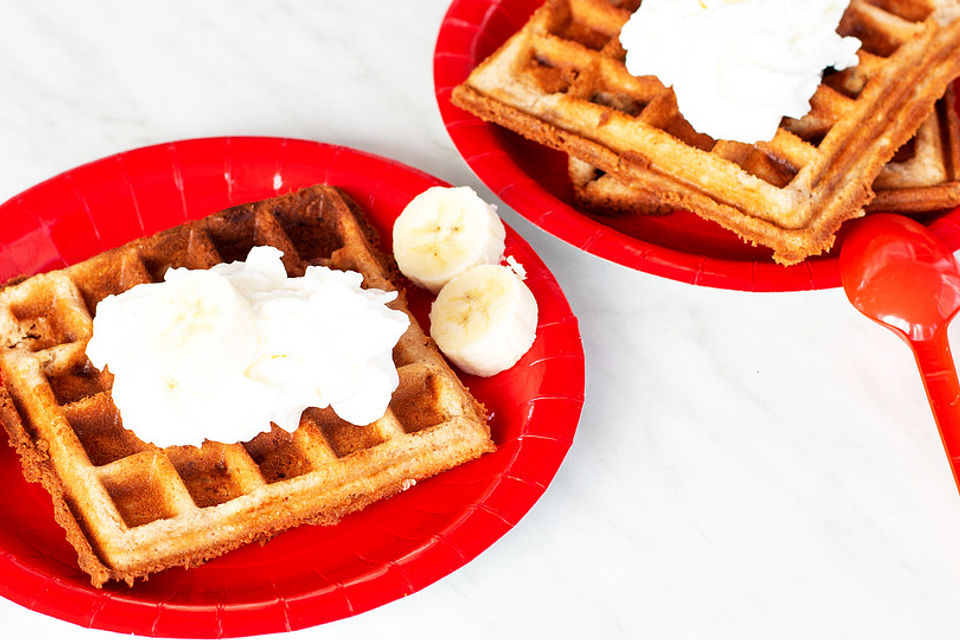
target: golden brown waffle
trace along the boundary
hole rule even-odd
[[[785,119],[773,140],[751,145],[714,139],[694,131],[678,111],[674,94],[653,77],[634,77],[627,72],[617,35],[639,1],[613,3],[609,0],[548,0],[521,29],[478,67],[452,94],[453,104],[568,154],[633,187],[657,193],[664,206],[691,210],[738,233],[746,241],[771,247],[776,260],[789,264],[829,249],[842,221],[859,216],[872,195],[871,185],[893,154],[913,136],[960,70],[960,20],[943,27],[928,17],[933,7],[928,0],[852,0],[838,30],[863,40],[857,68],[827,74],[811,101],[811,113],[799,120]]]
[[[467,391],[414,320],[393,351],[401,382],[384,417],[368,426],[346,424],[329,409],[306,409],[294,434],[275,428],[245,443],[159,448],[143,442],[125,428],[111,399],[112,375],[93,367],[83,353],[92,331],[91,311],[102,298],[142,283],[161,280],[168,267],[208,268],[220,262],[244,259],[252,246],[271,245],[284,251],[284,262],[290,276],[300,276],[309,263],[362,272],[365,285],[393,291],[387,259],[370,244],[371,230],[354,204],[334,187],[317,186],[274,199],[240,206],[125,245],[65,269],[34,276],[0,289],[0,374],[0,419],[20,455],[26,478],[43,483],[53,497],[57,520],[78,552],[80,565],[97,587],[110,579],[128,581],[173,566],[194,566],[234,548],[303,523],[333,524],[346,514],[493,449],[483,408]],[[402,293],[390,306],[409,313]]]
[[[960,206],[960,121],[956,109],[956,95],[952,85],[913,138],[899,150],[893,159],[885,165],[872,186],[877,196],[867,205],[866,210],[902,213],[930,212]],[[606,174],[573,156],[569,156],[569,174],[577,203],[586,210],[609,215],[660,215],[670,213],[674,208],[660,200],[657,193],[629,187],[612,175]]]

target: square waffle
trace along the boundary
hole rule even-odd
[[[109,580],[132,581],[172,566],[194,566],[237,547],[303,523],[332,524],[347,514],[493,449],[483,407],[469,394],[407,309],[403,292],[390,306],[410,314],[411,325],[393,351],[400,381],[384,417],[369,425],[346,424],[330,409],[306,409],[294,434],[275,427],[244,443],[160,448],[144,442],[122,426],[122,418],[111,399],[112,374],[94,368],[84,354],[92,329],[92,313],[101,299],[143,283],[159,281],[169,267],[208,268],[218,263],[245,259],[250,247],[269,244],[282,250],[288,275],[301,276],[308,264],[361,271],[365,285],[393,291],[391,263],[371,243],[373,231],[354,202],[334,187],[316,186],[270,200],[239,206],[106,252],[74,266],[12,282],[0,290],[0,418],[20,456],[26,479],[41,482],[53,498],[56,518],[78,552],[79,564],[98,588]]]
[[[748,242],[772,247],[775,260],[788,265],[829,249],[841,222],[860,215],[873,195],[871,185],[897,151],[916,133],[952,80],[960,74],[960,20],[943,26],[933,18],[931,0],[852,0],[837,31],[862,39],[858,66],[844,71],[827,73],[811,101],[811,112],[799,120],[785,118],[773,140],[751,145],[716,139],[694,131],[679,112],[674,94],[653,76],[635,77],[627,72],[618,34],[640,1],[590,0],[547,0],[518,32],[478,66],[452,94],[453,104],[572,156],[634,188],[656,193],[662,206],[691,210],[737,233]]]
[[[893,159],[885,165],[872,186],[876,197],[866,205],[866,210],[899,213],[915,213],[949,209],[960,206],[960,117],[957,112],[955,91],[952,85],[913,138],[899,150]],[[659,198],[657,193],[629,187],[612,175],[607,174],[575,157],[569,156],[569,173],[575,196],[580,206],[595,213],[613,215],[658,215],[670,213],[674,209]],[[756,172],[764,172],[764,165],[752,163],[747,169]]]

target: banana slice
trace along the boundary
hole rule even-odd
[[[473,266],[481,264],[497,264],[501,261],[505,246],[505,229],[493,206],[486,203],[468,186],[453,188],[433,187],[415,197],[405,208],[395,222],[393,229],[393,250],[400,271],[416,284],[435,293],[455,275]]]
[[[537,303],[531,291],[510,268],[499,265],[478,265],[454,277],[443,287],[433,304],[429,315],[431,324],[430,334],[445,355],[464,372],[482,376],[491,376],[511,367],[529,350],[535,339],[538,316]]]

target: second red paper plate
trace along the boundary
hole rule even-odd
[[[435,48],[434,63],[435,90],[441,116],[456,147],[480,179],[505,202],[540,228],[571,244],[593,254],[634,269],[697,285],[752,291],[787,291],[839,287],[837,249],[842,242],[843,228],[832,252],[786,268],[773,262],[769,249],[747,246],[732,233],[689,212],[677,212],[664,216],[601,217],[577,210],[567,172],[566,155],[527,140],[497,125],[489,124],[449,103],[452,89],[466,79],[472,69],[517,31],[544,0],[454,0],[442,23]],[[954,211],[942,216],[924,216],[921,221],[928,225],[954,250],[960,248],[960,213]]]

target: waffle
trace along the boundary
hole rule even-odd
[[[837,30],[863,40],[856,68],[826,74],[811,101],[811,112],[800,120],[785,118],[773,140],[750,145],[711,138],[693,130],[680,114],[673,93],[652,76],[634,77],[624,67],[625,54],[616,36],[639,1],[614,3],[608,0],[547,0],[520,30],[475,69],[452,93],[453,104],[572,156],[634,188],[656,193],[665,207],[691,210],[737,233],[747,242],[771,246],[776,260],[787,265],[829,249],[842,221],[860,216],[873,195],[871,185],[897,150],[915,134],[951,81],[960,74],[960,20],[942,27],[931,15],[929,0],[853,0]]]
[[[309,263],[360,271],[366,285],[392,291],[390,260],[372,247],[372,229],[346,195],[332,187],[318,186],[273,199],[241,206],[133,242],[70,267],[10,283],[0,291],[0,374],[0,418],[17,450],[27,479],[41,482],[54,498],[55,516],[78,553],[80,566],[98,588],[110,579],[128,582],[172,566],[193,566],[254,540],[262,540],[300,523],[334,524],[344,515],[400,491],[423,479],[494,449],[483,408],[464,387],[414,320],[393,351],[400,382],[382,419],[361,427],[344,422],[329,409],[307,408],[294,434],[275,427],[245,443],[159,448],[142,441],[124,427],[111,397],[112,374],[95,369],[83,353],[92,331],[91,311],[102,298],[141,283],[159,281],[168,267],[208,268],[223,261],[243,260],[252,246],[271,245],[283,250],[285,267],[291,276],[301,276]],[[402,293],[390,306],[409,313]]]
[[[912,139],[900,149],[892,160],[886,164],[873,184],[875,198],[866,206],[866,210],[900,213],[917,213],[948,209],[960,206],[960,117],[957,112],[955,90],[951,87]],[[584,209],[606,215],[659,215],[671,213],[674,208],[660,200],[656,193],[629,187],[612,175],[606,174],[581,160],[569,155],[569,174],[577,202]]]

